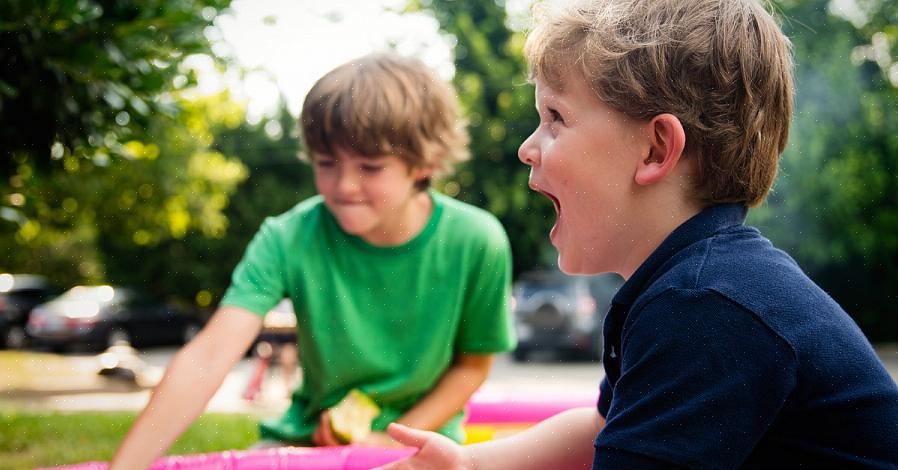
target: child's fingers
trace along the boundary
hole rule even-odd
[[[337,446],[341,444],[331,431],[331,426],[329,413],[326,409],[320,416],[319,425],[316,434],[319,440],[316,444],[320,446]]]
[[[321,431],[320,430],[320,426],[314,430],[312,437],[312,443],[316,446],[321,446],[323,445],[321,436],[320,435]]]
[[[322,424],[323,420],[319,420],[319,426],[315,430],[312,437],[312,442],[317,446],[324,446],[326,445],[324,441],[323,432],[323,428]]]
[[[429,439],[431,433],[414,429],[397,423],[390,423],[387,429],[388,434],[396,441],[404,445],[420,448],[424,446]]]

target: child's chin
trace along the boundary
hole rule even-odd
[[[566,274],[571,275],[575,275],[580,274],[579,269],[582,267],[579,264],[565,258],[565,257],[560,251],[557,262],[560,271]]]
[[[563,253],[559,252],[557,263],[560,271],[568,275],[589,275],[598,274],[597,270],[592,269],[580,259],[569,259],[565,257]]]
[[[367,224],[360,223],[355,221],[343,221],[338,219],[338,223],[343,231],[350,235],[360,236],[367,233],[370,229]]]

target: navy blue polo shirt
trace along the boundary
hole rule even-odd
[[[746,207],[727,203],[706,209],[673,231],[616,294],[605,323],[605,370],[598,407],[607,424],[595,440],[594,468],[720,468],[837,467],[898,468],[898,389],[861,331],[841,307],[807,277],[789,256],[777,249],[755,229],[744,225]]]

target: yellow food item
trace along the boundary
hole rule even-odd
[[[331,428],[336,438],[344,443],[351,443],[363,441],[370,434],[372,421],[380,414],[380,407],[367,395],[357,389],[353,389],[335,406],[329,410]]]

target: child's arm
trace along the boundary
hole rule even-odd
[[[414,428],[433,431],[440,428],[454,415],[463,408],[473,394],[486,379],[491,368],[494,356],[490,354],[475,354],[461,353],[456,356],[454,363],[446,371],[431,391],[427,394],[415,405],[398,418],[396,422]]]
[[[118,449],[110,465],[110,470],[147,468],[159,457],[196,418],[203,410],[230,370],[243,356],[258,334],[262,323],[262,318],[244,309],[233,307],[225,307],[218,310],[204,329],[177,353],[167,369],[162,381],[155,387],[148,405],[138,417]]]
[[[503,439],[467,446],[460,446],[447,437],[431,432],[425,432],[393,425],[389,429],[390,436],[403,444],[420,448],[417,454],[407,459],[384,466],[381,470],[444,468],[461,469],[531,469],[562,468],[567,469],[590,468],[595,450],[592,442],[604,426],[605,421],[595,408],[579,408],[566,411],[546,420],[523,432]]]
[[[474,392],[486,379],[493,361],[493,354],[467,354],[463,353],[456,356],[455,362],[446,371],[431,391],[423,397],[420,401],[398,418],[396,422],[422,430],[437,430],[449,420],[456,413],[463,408]],[[330,446],[341,445],[329,428],[329,411],[325,410],[320,416],[320,424],[311,439],[317,446]],[[396,445],[385,433],[375,432],[362,444],[378,447]]]

